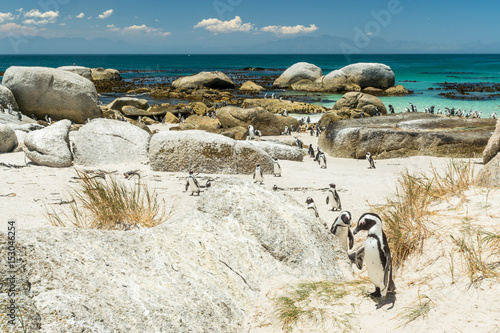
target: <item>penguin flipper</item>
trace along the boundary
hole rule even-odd
[[[189,180],[187,180],[186,183],[185,187],[185,191],[187,191],[189,187]]]
[[[348,228],[348,233],[349,245],[349,249],[352,249],[354,244],[354,237],[350,228]]]
[[[326,198],[326,203],[328,206],[329,202],[329,194]]]
[[[197,187],[200,188],[200,186],[196,178],[193,177],[193,180]]]
[[[349,258],[351,262],[355,264],[358,269],[361,270],[364,262],[364,253],[365,249],[366,248],[362,247],[361,248],[354,252],[348,255]]]
[[[390,292],[394,291],[396,287],[392,278],[392,257],[389,248],[387,244],[388,244],[385,233],[384,232],[383,237],[385,246],[384,247],[384,253],[386,264],[385,262],[384,273],[384,286],[385,292]]]

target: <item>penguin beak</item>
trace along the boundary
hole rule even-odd
[[[354,229],[353,234],[354,235],[355,235],[361,230],[357,227],[359,227],[359,225]]]

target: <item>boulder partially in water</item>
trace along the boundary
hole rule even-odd
[[[197,74],[180,78],[176,80],[172,83],[172,87],[177,89],[184,88],[197,88],[202,87],[218,89],[230,89],[235,87],[235,85],[223,72],[217,71],[212,72],[201,72]]]

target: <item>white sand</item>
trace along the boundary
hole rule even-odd
[[[500,213],[500,192],[496,190],[473,189],[469,191],[467,202],[463,203],[453,200],[438,205],[436,215],[431,219],[435,235],[426,243],[423,255],[412,257],[403,270],[394,271],[397,290],[395,304],[386,304],[377,309],[377,303],[367,297],[354,293],[346,297],[346,304],[354,304],[352,322],[354,331],[367,332],[500,332],[500,283],[489,280],[483,281],[478,288],[471,286],[461,272],[458,254],[454,254],[455,264],[453,280],[450,271],[450,254],[453,248],[449,233],[459,234],[457,224],[462,223],[465,216],[472,217],[472,223],[500,232],[497,223]],[[405,170],[412,172],[430,172],[431,165],[442,171],[450,160],[446,158],[418,157],[376,160],[376,169],[368,169],[368,161],[327,157],[328,169],[322,169],[306,155],[303,162],[280,161],[283,172],[282,178],[265,175],[264,186],[271,188],[275,185],[282,188],[306,208],[305,201],[310,195],[315,201],[321,218],[330,226],[339,213],[328,211],[325,201],[329,183],[336,183],[342,203],[342,208],[351,212],[355,224],[361,214],[371,210],[370,205],[382,204],[394,192],[398,175]],[[1,232],[5,232],[8,218],[16,219],[19,231],[18,240],[22,242],[22,229],[52,227],[44,216],[46,206],[61,212],[68,205],[59,205],[60,201],[68,199],[67,193],[69,186],[75,186],[75,168],[60,169],[30,165],[19,169],[0,167]],[[122,172],[139,169],[142,178],[166,200],[167,204],[174,206],[173,215],[188,215],[197,199],[184,191],[185,173],[152,172],[147,164],[134,165],[114,165],[97,168],[75,167],[81,170],[98,169],[114,172],[126,182],[135,182],[137,177],[125,181]],[[272,296],[282,292],[282,288],[293,281],[287,278],[278,278],[263,286],[261,296],[255,305],[255,313],[250,315],[252,332],[280,332],[281,328],[273,317]],[[419,295],[426,295],[431,301],[432,307],[426,318],[419,318],[404,327],[401,313],[408,312],[407,307],[414,306]],[[251,175],[211,175],[201,174],[197,176],[201,183],[213,178],[212,186],[217,186],[217,179],[227,177],[251,180]],[[0,154],[0,162],[21,165],[25,165],[24,153]],[[322,327],[305,324],[293,332],[329,332],[338,330],[327,324]],[[306,147],[311,143],[316,147],[317,138],[305,133],[299,135]],[[356,235],[356,248],[364,242],[365,234]],[[353,269],[357,276],[366,277],[366,272]],[[371,293],[375,287],[368,281],[365,288]],[[335,316],[339,308],[332,308],[330,315]],[[488,213],[484,211],[488,193]],[[155,126],[163,131],[167,128]]]

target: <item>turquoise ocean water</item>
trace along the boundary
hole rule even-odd
[[[499,114],[500,102],[495,98],[479,101],[457,100],[447,99],[437,95],[444,90],[429,90],[429,88],[439,88],[438,83],[446,82],[469,83],[500,83],[500,55],[494,54],[478,55],[474,54],[464,55],[395,55],[352,55],[349,60],[343,55],[318,55],[305,54],[301,55],[11,55],[0,55],[0,72],[11,66],[35,66],[56,67],[75,64],[88,67],[103,67],[135,71],[123,74],[124,78],[145,75],[139,71],[160,71],[146,74],[160,79],[167,76],[189,75],[206,70],[220,70],[226,72],[234,71],[247,67],[257,67],[284,70],[295,63],[302,61],[312,63],[323,69],[323,75],[352,63],[361,62],[374,62],[383,63],[391,67],[396,76],[396,84],[402,84],[409,89],[415,91],[414,95],[399,97],[382,97],[383,102],[394,106],[397,112],[403,111],[410,101],[421,111],[434,104],[436,108],[454,107],[469,110],[478,110],[486,117],[496,110]],[[322,94],[318,103],[330,108],[342,95]],[[277,75],[279,71],[252,72],[256,75]],[[291,93],[286,91],[277,91],[281,96]]]

